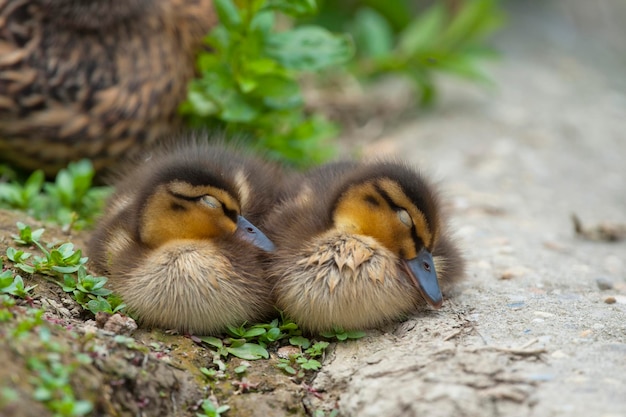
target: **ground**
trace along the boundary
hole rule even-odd
[[[403,156],[441,183],[454,231],[468,261],[467,278],[441,310],[424,313],[399,324],[368,333],[364,339],[331,345],[321,371],[307,384],[296,382],[274,369],[272,361],[252,367],[247,379],[261,385],[246,392],[228,383],[208,384],[196,370],[210,362],[212,353],[187,338],[140,330],[132,334],[142,349],[128,347],[99,330],[95,339],[80,342],[101,344],[104,355],[82,369],[76,391],[97,398],[105,415],[194,415],[189,407],[208,395],[208,385],[219,401],[233,406],[226,416],[279,416],[312,414],[314,410],[338,410],[344,416],[622,416],[626,411],[626,241],[590,240],[574,232],[573,213],[590,229],[603,222],[626,223],[626,144],[624,140],[626,99],[622,62],[602,49],[611,44],[613,31],[596,43],[587,35],[592,28],[576,14],[584,3],[570,9],[557,0],[529,10],[522,2],[509,2],[509,27],[495,40],[504,57],[490,69],[496,87],[490,91],[444,80],[441,103],[433,110],[406,121],[377,140],[352,139],[351,143],[366,157],[386,153]],[[18,349],[1,349],[2,381],[24,372]],[[3,246],[8,246],[16,217],[3,212],[0,227]],[[68,323],[81,323],[80,313],[68,302],[57,316],[68,310]],[[36,404],[28,403],[14,415],[44,415]],[[47,298],[64,298],[47,286]]]

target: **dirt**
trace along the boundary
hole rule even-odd
[[[614,417],[626,415],[626,241],[596,238],[605,229],[621,231],[626,221],[626,118],[626,85],[623,81],[623,64],[612,53],[619,25],[599,25],[584,14],[585,2],[561,0],[528,7],[524,2],[508,2],[511,20],[496,42],[504,57],[489,69],[496,87],[490,91],[447,80],[443,82],[442,101],[433,110],[388,131],[378,140],[360,139],[357,151],[365,156],[402,155],[439,181],[451,213],[451,222],[468,261],[467,278],[441,310],[424,312],[402,323],[369,333],[361,340],[332,344],[319,373],[305,385],[276,370],[276,354],[270,360],[253,362],[245,376],[208,381],[198,369],[211,364],[213,352],[187,337],[140,329],[132,333],[133,342],[103,330],[55,285],[36,277],[35,306],[53,300],[47,319],[62,326],[51,326],[53,341],[67,348],[62,355],[64,363],[75,363],[77,352],[90,352],[92,363],[79,365],[71,382],[78,397],[94,401],[96,415],[194,416],[200,400],[209,397],[232,408],[225,416],[305,416],[320,410],[339,410],[341,416],[591,416]],[[0,411],[0,415],[46,416],[46,410],[34,400],[25,358],[43,353],[39,342],[1,340],[0,377],[16,389],[21,400]],[[0,254],[10,245],[17,220],[25,221],[23,214],[0,211]],[[46,225],[45,240],[67,240],[60,230]],[[70,236],[77,247],[84,247],[86,232]],[[577,232],[571,215],[576,215],[587,234]],[[609,12],[600,22],[620,21]],[[228,369],[240,363],[236,358]]]

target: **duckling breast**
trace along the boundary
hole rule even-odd
[[[111,276],[116,277],[113,281],[113,290],[121,296],[130,312],[136,316],[143,326],[177,330],[182,333],[199,334],[214,334],[223,331],[227,325],[239,325],[244,322],[259,320],[272,311],[271,298],[262,296],[271,292],[268,283],[261,278],[258,270],[259,262],[251,248],[246,248],[247,255],[243,253],[238,254],[237,259],[230,258],[218,245],[210,242],[186,241],[176,241],[165,244],[156,250],[149,252],[136,266],[122,263],[112,267]]]
[[[303,328],[315,332],[336,328],[349,329],[370,328],[401,317],[413,310],[420,299],[417,291],[399,265],[397,257],[371,237],[334,231],[328,231],[298,249],[289,248],[277,251],[275,260],[270,268],[270,275],[276,280],[275,289],[278,307],[284,311]]]

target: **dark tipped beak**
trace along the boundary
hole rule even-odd
[[[275,247],[272,241],[256,227],[242,216],[238,216],[237,224],[237,228],[234,235],[252,244],[265,251],[270,252],[274,251]]]
[[[439,286],[434,262],[431,253],[425,249],[422,249],[415,258],[404,261],[409,275],[414,281],[418,289],[424,298],[433,308],[437,309],[441,307],[443,300],[441,291]]]

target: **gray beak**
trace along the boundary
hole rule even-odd
[[[441,291],[439,286],[434,262],[431,253],[425,249],[422,249],[415,258],[404,261],[408,274],[412,278],[418,289],[424,298],[433,308],[437,309],[441,307],[443,300]]]
[[[237,221],[237,228],[234,235],[250,243],[267,252],[271,252],[275,250],[275,246],[271,240],[256,227],[241,215],[239,215]]]

